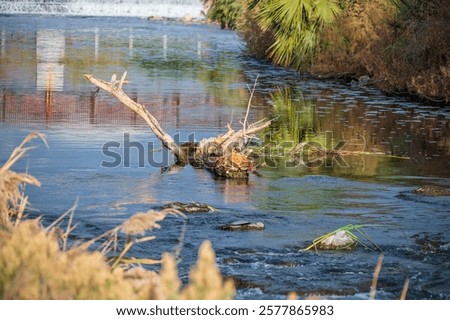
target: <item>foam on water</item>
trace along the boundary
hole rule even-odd
[[[152,16],[170,18],[182,18],[188,16],[198,19],[203,17],[201,0],[96,0],[92,1],[80,0],[51,0],[31,1],[27,0],[19,1],[0,1],[0,13],[7,14],[35,14],[58,15],[85,16],[121,16],[148,17]]]

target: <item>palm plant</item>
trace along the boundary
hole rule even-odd
[[[268,30],[274,35],[275,41],[269,49],[268,57],[278,64],[283,66],[299,68],[308,64],[314,56],[319,38],[319,32],[324,26],[333,22],[340,9],[339,5],[337,0],[251,0],[250,7],[258,6],[260,10],[257,16],[258,22],[264,30]]]

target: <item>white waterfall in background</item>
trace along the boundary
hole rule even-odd
[[[116,16],[153,17],[176,18],[191,17],[195,19],[203,18],[202,13],[202,0],[95,0],[91,1],[83,0],[39,0],[35,1],[21,0],[7,0],[5,1],[0,1],[0,14],[39,14],[62,15],[89,16]]]

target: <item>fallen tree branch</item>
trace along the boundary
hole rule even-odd
[[[254,170],[253,164],[246,154],[246,139],[251,138],[254,134],[270,125],[271,120],[262,120],[247,126],[247,121],[250,105],[250,101],[247,111],[242,130],[235,131],[228,125],[228,131],[223,135],[202,140],[197,143],[186,143],[179,146],[172,137],[164,131],[155,117],[149,112],[145,106],[134,101],[123,92],[122,87],[126,82],[126,71],[118,82],[114,74],[110,82],[95,78],[93,75],[86,74],[84,77],[98,87],[110,93],[127,107],[142,117],[165,147],[167,147],[176,157],[178,161],[184,163],[188,162],[197,167],[203,167],[211,171],[216,175],[229,178],[243,178],[248,177],[248,174]],[[251,94],[252,96],[255,89],[256,82]]]
[[[83,76],[98,87],[110,93],[131,110],[141,116],[165,147],[166,147],[179,159],[183,161],[187,159],[186,155],[172,137],[163,130],[158,121],[154,116],[150,114],[146,107],[134,101],[123,92],[122,85],[128,82],[124,80],[126,79],[126,71],[119,82],[114,74],[110,82],[98,79],[93,76],[88,74]]]

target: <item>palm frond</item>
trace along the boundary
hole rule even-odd
[[[319,33],[324,25],[332,23],[335,17],[339,12],[340,8],[336,0],[268,0],[259,2],[261,6],[257,18],[258,22],[263,30],[269,30],[274,36],[275,40],[273,44],[269,49],[268,57],[272,59],[277,64],[290,67],[299,68],[309,63],[314,56],[319,39]]]

